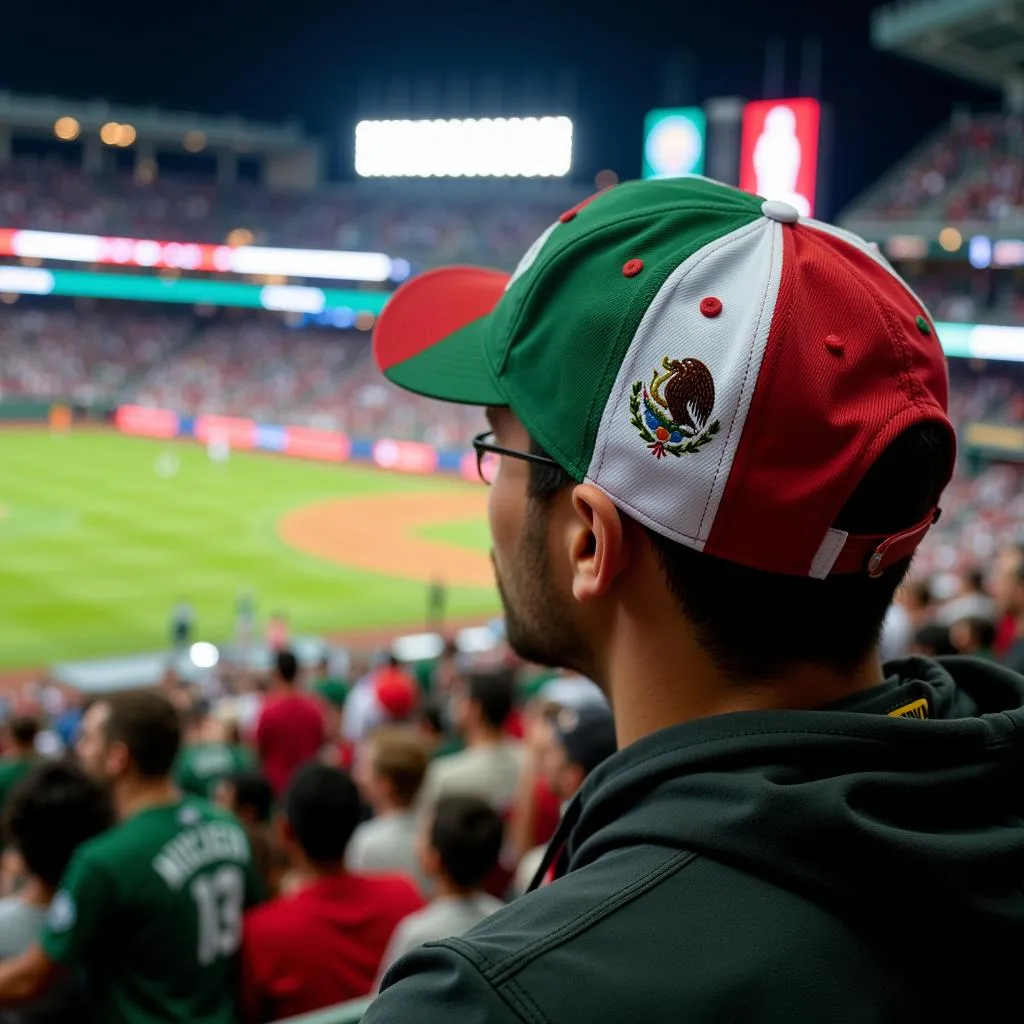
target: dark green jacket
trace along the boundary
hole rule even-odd
[[[911,660],[890,665],[887,683],[823,710],[737,713],[668,728],[621,751],[592,774],[564,820],[564,877],[514,902],[459,939],[431,944],[397,962],[364,1024],[626,1024],[630,1022],[854,1024],[1022,1021],[1024,1011],[1024,677],[971,659]]]

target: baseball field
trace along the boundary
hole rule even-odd
[[[140,439],[102,431],[55,434],[43,429],[13,428],[0,432],[0,668],[22,668],[73,659],[162,649],[167,643],[170,609],[186,598],[196,610],[195,638],[219,642],[232,637],[236,601],[243,591],[254,594],[261,622],[278,611],[287,614],[293,633],[340,633],[388,627],[422,627],[430,580],[442,579],[447,587],[446,614],[453,619],[488,615],[499,608],[488,558],[485,487],[449,478],[400,475],[354,465],[316,463],[252,453],[234,452],[227,463],[213,463],[201,445]]]

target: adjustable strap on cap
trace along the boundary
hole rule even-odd
[[[865,572],[872,578],[878,578],[891,566],[907,558],[914,552],[929,529],[940,517],[941,511],[937,506],[919,523],[899,533],[891,535],[849,535],[846,540],[828,575]]]

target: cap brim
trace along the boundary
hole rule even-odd
[[[488,318],[505,291],[510,274],[483,268],[460,266],[427,271],[401,286],[388,301],[377,321],[373,337],[374,358],[385,377],[402,388],[429,397],[468,405],[499,406],[507,404],[489,367],[485,347],[490,326]]]

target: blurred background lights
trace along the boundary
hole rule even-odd
[[[207,642],[197,642],[192,644],[189,650],[190,661],[198,668],[203,669],[209,669],[215,667],[219,661],[219,652],[217,648],[214,644]]]
[[[187,151],[193,153],[201,152],[207,146],[207,139],[205,133],[200,130],[190,130],[184,136],[182,142],[183,148]]]
[[[74,117],[64,116],[57,119],[54,125],[54,133],[57,138],[63,141],[73,141],[81,134],[81,125]]]

